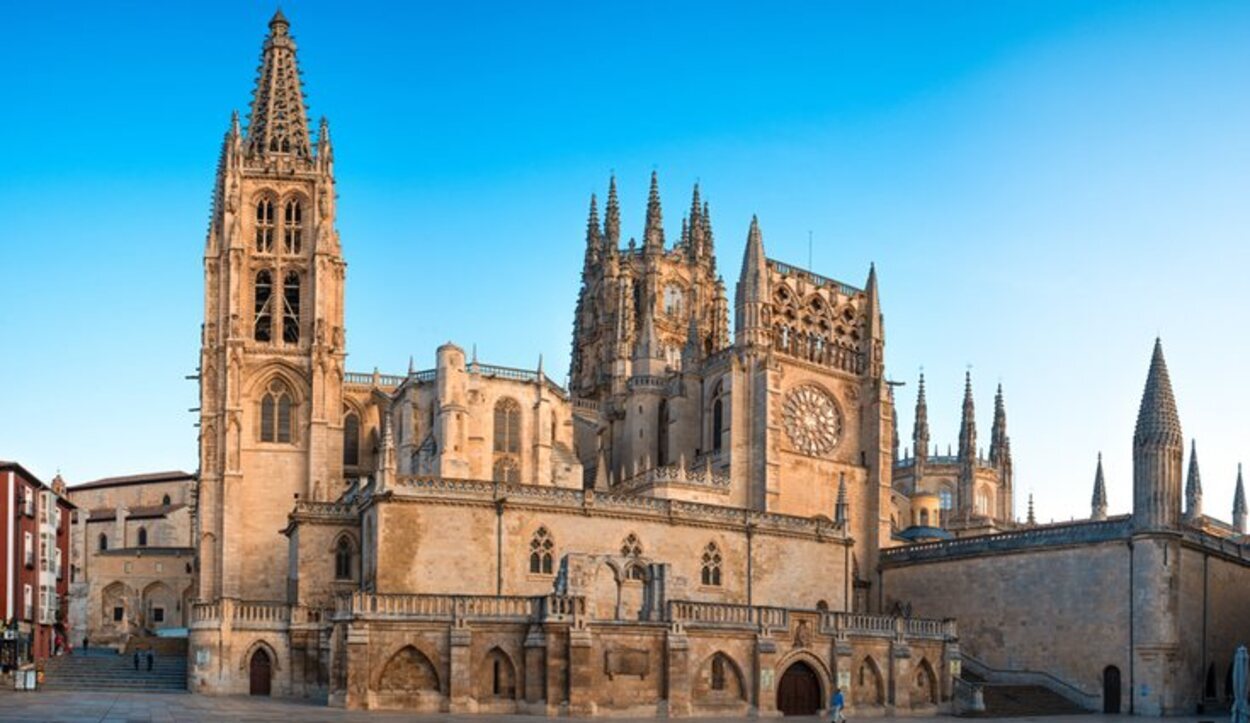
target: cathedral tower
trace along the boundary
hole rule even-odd
[[[1134,527],[1139,530],[1177,529],[1181,518],[1181,487],[1183,439],[1175,401],[1160,340],[1156,339],[1147,381],[1141,402],[1133,441]]]
[[[296,499],[341,478],[342,381],[345,338],[343,323],[344,264],[334,226],[335,194],[329,127],[324,119],[314,143],[310,133],[293,37],[288,22],[279,11],[270,21],[246,130],[241,128],[236,111],[221,150],[204,259],[205,307],[201,352],[200,477],[197,525],[201,599],[283,600],[286,596],[287,542],[280,532]]]

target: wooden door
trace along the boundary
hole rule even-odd
[[[250,694],[257,696],[269,696],[271,692],[271,659],[264,649],[257,649],[250,660]]]
[[[1109,666],[1104,669],[1103,682],[1104,714],[1120,714],[1121,702],[1121,693],[1120,670],[1114,666]]]
[[[809,716],[817,714],[821,706],[821,689],[819,679],[810,666],[803,662],[796,662],[785,670],[778,687],[777,708],[785,715],[802,715]]]

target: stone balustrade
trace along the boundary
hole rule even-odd
[[[937,559],[970,556],[1043,547],[1090,543],[1122,539],[1130,534],[1131,521],[1126,515],[1102,521],[1082,521],[1034,527],[987,535],[913,544],[880,550],[880,558],[883,565],[892,565]]]

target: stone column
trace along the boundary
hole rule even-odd
[[[842,634],[833,641],[833,661],[832,670],[834,687],[842,689],[847,709],[852,706],[851,684],[852,678],[854,648],[850,640]]]
[[[886,715],[896,715],[897,711],[907,712],[911,706],[910,684],[911,680],[911,651],[905,640],[897,639],[891,643],[890,652],[889,678],[887,682],[888,690]],[[904,622],[901,618],[896,618],[896,624],[900,625]]]
[[[666,637],[666,653],[667,657],[665,674],[667,709],[668,717],[687,717],[691,715],[691,679],[689,661],[689,641],[683,629],[676,622],[668,631]]]
[[[471,666],[471,648],[472,632],[460,619],[449,632],[449,668],[448,681],[449,712],[454,713],[476,712],[476,701],[473,695],[473,678]]]
[[[347,678],[345,708],[350,710],[369,709],[368,693],[370,673],[369,666],[369,643],[368,628],[356,622],[348,625],[346,640],[347,648]]]
[[[955,679],[961,675],[961,654],[958,642],[952,638],[944,642],[942,657],[944,664],[939,672],[940,700],[945,701],[951,700],[954,696]],[[948,625],[953,625],[953,621],[948,621]]]
[[[545,658],[543,684],[545,692],[546,710],[549,715],[558,715],[563,707],[568,703],[568,627],[563,625],[555,626],[548,623],[545,627]]]
[[[592,634],[582,623],[569,629],[568,639],[568,713],[572,716],[594,716],[598,710],[594,698],[592,648]]]
[[[776,673],[775,666],[777,649],[775,640],[765,633],[759,633],[756,638],[754,676],[751,713],[760,717],[769,717],[779,715],[776,708]]]
[[[524,652],[523,689],[524,701],[528,704],[534,705],[546,702],[546,649],[546,637],[541,626],[535,625],[530,628],[524,643]]]

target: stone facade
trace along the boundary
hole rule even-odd
[[[122,650],[131,638],[186,629],[191,601],[195,599],[194,547],[191,539],[195,476],[181,471],[102,479],[69,488],[68,495],[77,507],[71,526],[72,580],[70,587],[70,638],[76,646],[88,638],[93,646],[114,646]]]
[[[1189,467],[1189,508],[1182,515],[1181,482],[1183,445],[1179,419],[1160,344],[1156,344],[1134,438],[1134,507],[1132,515],[1106,518],[1106,482],[1099,459],[1090,521],[1025,527],[1010,532],[900,547],[883,552],[881,576],[887,606],[907,605],[920,615],[959,616],[965,662],[991,671],[1044,673],[1057,681],[1062,693],[1089,708],[1145,714],[1187,714],[1224,708],[1230,700],[1233,653],[1250,628],[1245,602],[1250,595],[1250,553],[1244,533],[1201,513],[1201,489],[1195,451]]]

